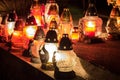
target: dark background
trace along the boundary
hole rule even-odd
[[[7,13],[12,10],[16,10],[16,11],[19,16],[25,15],[26,13],[26,16],[29,11],[29,9],[31,5],[33,2],[33,0],[0,0],[0,12],[3,16],[4,15]],[[88,5],[88,0],[56,0],[57,4],[58,3],[60,10],[60,15],[61,13],[63,9],[63,8],[67,6],[68,7],[74,7],[80,9],[84,10],[83,11],[87,9]],[[111,9],[111,7],[107,5],[107,1],[106,3],[107,0],[96,0],[96,6],[99,13],[100,11],[102,15],[102,13],[108,14],[109,14],[109,12]],[[44,3],[45,5],[46,1],[47,0],[39,0],[40,3]],[[103,10],[105,11],[101,12],[101,10]]]

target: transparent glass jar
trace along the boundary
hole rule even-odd
[[[120,33],[120,11],[118,7],[119,6],[113,6],[113,7],[111,11],[110,16],[108,20],[106,25],[106,29],[107,33],[111,33],[109,34],[116,33]]]
[[[95,4],[95,0],[89,0],[89,4],[88,9],[87,9],[84,17],[79,20],[79,26],[81,34],[88,37],[89,38],[99,37],[102,32],[102,24],[103,22],[101,18],[99,16],[98,18],[97,11]]]

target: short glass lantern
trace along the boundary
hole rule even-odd
[[[63,36],[60,41],[58,51],[55,52],[53,58],[53,63],[55,68],[54,71],[54,77],[59,80],[60,79],[61,80],[65,80],[63,79],[67,80],[72,79],[76,77],[75,72],[73,70],[74,65],[75,67],[76,62],[77,61],[75,61],[77,57],[74,51],[73,50],[71,41],[68,36],[68,34],[63,34]]]
[[[42,63],[41,68],[47,70],[54,70],[54,68],[52,60],[54,52],[57,51],[58,40],[57,39],[57,34],[55,30],[51,29],[47,32],[45,39],[45,44],[44,42],[43,47],[42,45],[39,51],[40,59]]]

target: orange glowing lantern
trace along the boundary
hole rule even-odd
[[[24,19],[18,19],[15,24],[14,32],[12,34],[11,38],[12,48],[14,49],[18,48],[22,48],[26,49],[28,46],[27,45],[29,41],[29,39],[23,36],[23,28],[25,25],[24,21],[22,20]],[[27,43],[26,44],[26,42],[27,42]]]
[[[21,49],[23,45],[23,41],[22,38],[23,40],[22,35],[22,31],[14,31],[12,35],[11,42],[12,42],[12,46],[15,47],[20,48],[21,46]]]
[[[23,30],[24,33],[26,37],[27,37],[32,40],[34,37],[37,30],[37,24],[35,20],[34,16],[32,16],[28,17],[28,19],[26,21],[26,26]]]

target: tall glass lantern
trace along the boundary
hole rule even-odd
[[[68,34],[63,34],[62,38],[61,39],[59,44],[58,51],[55,52],[53,58],[53,63],[55,68],[54,71],[54,77],[59,80],[70,80],[76,77],[74,70],[73,72],[73,67],[74,67],[76,63],[76,59],[77,57],[74,51],[73,50],[72,44],[70,38],[69,40]]]
[[[43,46],[40,47],[39,56],[40,54],[40,59],[42,63],[41,68],[47,70],[54,70],[54,68],[52,60],[54,52],[57,51],[58,40],[57,39],[57,34],[55,30],[54,29],[50,29],[47,33],[45,39],[45,44],[44,42]]]
[[[45,5],[45,20],[49,28],[50,22],[52,21],[53,17],[57,23],[58,26],[60,20],[59,15],[59,7],[55,0],[47,0],[46,4]]]
[[[88,9],[87,9],[84,17],[80,19],[79,24],[80,30],[81,28],[81,32],[85,37],[90,38],[92,38],[99,37],[102,32],[102,23],[103,23],[101,18],[99,16],[98,18],[97,11],[95,4],[95,0],[89,0],[89,4]]]
[[[33,15],[29,15],[26,20],[26,22],[25,26],[23,30],[23,33],[24,37],[28,39],[29,41],[27,43],[28,48],[23,52],[23,56],[29,57],[30,55],[31,57],[30,53],[30,49],[31,45],[34,40],[35,35],[38,28],[36,21]]]
[[[11,41],[13,50],[14,49],[18,49],[17,48],[19,49],[22,48],[20,49],[24,48],[24,50],[26,45],[25,42],[25,38],[23,36],[23,29],[25,25],[25,21],[24,23],[23,19],[18,19],[15,24],[14,32],[12,34]]]
[[[119,39],[120,33],[120,11],[119,6],[120,8],[120,2],[117,0],[113,0],[115,1],[108,1],[108,4],[112,4],[113,8],[112,9],[108,20],[106,26],[106,30],[108,34],[108,39]]]
[[[61,36],[62,38],[62,34],[68,34],[69,36],[69,38],[72,32],[73,26],[72,14],[71,16],[71,14],[69,8],[64,8],[60,18],[60,30]]]

